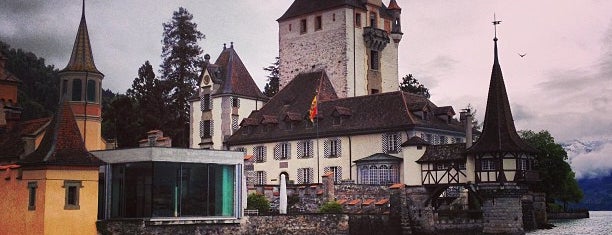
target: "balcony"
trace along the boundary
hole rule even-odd
[[[363,27],[364,31],[363,35],[365,43],[368,48],[372,50],[378,51],[382,51],[390,41],[390,39],[388,33],[384,30],[376,28],[370,27]]]

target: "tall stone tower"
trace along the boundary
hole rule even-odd
[[[381,0],[295,0],[286,12],[278,19],[279,25],[279,47],[281,83],[281,87],[285,85],[299,73],[324,69],[328,75],[339,97],[351,97],[398,90],[398,46],[402,36],[400,20],[401,10],[395,0],[391,0],[388,7],[383,4]]]
[[[86,146],[89,151],[105,149],[105,143],[101,136],[101,87],[104,76],[95,66],[90,43],[85,16],[85,5],[83,0],[82,15],[70,59],[66,67],[60,71],[60,102],[64,100],[68,101],[74,113],[77,124]]]

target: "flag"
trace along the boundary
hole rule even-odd
[[[309,113],[310,114],[309,117],[312,123],[313,122],[314,124],[314,118],[316,117],[317,113],[317,97],[316,94],[312,101]]]

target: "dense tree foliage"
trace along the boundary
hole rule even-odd
[[[156,78],[153,68],[147,60],[138,70],[138,77],[134,79],[131,88],[127,90],[126,95],[136,102],[139,108],[137,111],[142,120],[141,121],[142,128],[146,131],[157,129],[164,129],[164,124],[168,116],[166,114],[166,110],[168,110],[167,103],[167,97],[166,97],[160,80]]]
[[[269,212],[270,208],[270,204],[265,196],[261,194],[253,193],[248,195],[247,200],[247,209],[252,210],[258,210],[259,213],[265,213]]]
[[[134,111],[138,109],[136,102],[128,96],[118,94],[106,108],[102,116],[103,120],[103,137],[110,139],[116,139],[117,147],[122,148],[138,147],[138,141],[144,133],[144,131],[141,127],[139,113]]]
[[[276,57],[275,62],[270,65],[270,66],[263,68],[264,70],[269,72],[270,74],[266,77],[268,77],[268,83],[265,85],[263,94],[267,96],[268,97],[272,97],[276,94],[278,93],[280,84],[280,72],[279,67],[280,61],[280,57]]]
[[[562,202],[566,206],[568,202],[578,202],[582,199],[583,194],[577,183],[571,168],[567,161],[567,153],[560,144],[555,143],[554,139],[549,132],[544,130],[537,133],[530,130],[520,131],[521,137],[529,144],[539,150],[539,152],[536,157],[537,162],[536,167],[539,173],[541,181],[534,186],[537,191],[545,192],[547,196],[547,201],[551,203],[558,201]]]
[[[343,211],[342,205],[335,201],[330,201],[325,203],[319,208],[319,212],[322,213],[342,213]]]
[[[13,49],[7,44],[0,41],[0,50],[7,58],[6,65],[6,69],[21,80],[18,97],[19,103],[23,109],[21,120],[28,120],[50,116],[57,109],[59,102],[59,79],[58,70],[52,65],[46,65],[44,59],[38,57],[33,53],[24,51],[20,49]]]
[[[170,100],[169,109],[167,113],[169,120],[166,124],[167,132],[173,139],[173,145],[179,147],[188,147],[189,139],[189,106],[188,101],[193,95],[196,90],[196,84],[199,70],[199,66],[203,60],[201,56],[202,50],[197,43],[199,40],[204,38],[204,34],[197,30],[197,24],[192,21],[193,15],[184,8],[180,7],[179,10],[174,12],[171,20],[163,25],[162,55],[161,74],[164,89]]]
[[[420,84],[418,80],[414,78],[412,74],[408,74],[402,78],[402,82],[399,84],[400,90],[411,93],[423,96],[427,98],[431,98],[430,97],[429,89],[424,86],[424,85]]]

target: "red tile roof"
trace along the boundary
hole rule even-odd
[[[97,166],[102,163],[100,160],[87,151],[70,106],[67,102],[63,102],[60,106],[58,111],[48,128],[39,147],[36,151],[25,157],[23,161],[23,165],[58,165],[81,166]]]
[[[388,199],[382,199],[378,201],[375,203],[375,205],[380,206],[387,204],[389,201]]]
[[[21,122],[16,125],[12,128],[4,133],[0,134],[0,161],[13,161],[18,160],[20,156],[24,153],[24,142],[21,137],[28,136],[36,136],[40,134],[47,128],[51,121],[51,118],[41,118],[33,120]]]
[[[368,205],[369,205],[375,202],[375,199],[366,199],[362,204],[367,206]]]
[[[257,86],[247,69],[234,49],[233,45],[224,49],[216,60],[215,65],[220,71],[219,76],[216,80],[221,80],[221,86],[217,89],[213,95],[226,94],[232,94],[247,97],[266,100],[268,99]]]

